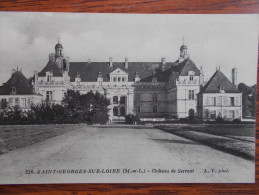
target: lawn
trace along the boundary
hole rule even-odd
[[[0,126],[0,154],[6,153],[12,150],[39,142],[43,141],[52,137],[54,137],[60,135],[77,128],[77,125],[23,125],[7,125],[5,126]]]
[[[240,136],[255,137],[255,124],[213,124],[209,125],[199,125],[189,126],[186,128],[190,128],[193,130],[206,133],[217,135],[226,136],[226,135],[231,136]]]
[[[206,124],[198,125],[200,124],[191,125],[187,125],[181,124],[177,125],[158,126],[158,128],[170,133],[192,140],[209,146],[216,149],[236,155],[250,160],[254,160],[255,150],[255,124],[212,124],[208,125]]]

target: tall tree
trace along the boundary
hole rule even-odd
[[[103,124],[107,122],[108,120],[108,106],[110,105],[110,101],[103,95],[98,92],[94,93],[91,91],[86,94],[81,95],[78,91],[68,90],[62,102],[64,106],[68,109],[71,115],[73,121],[82,122],[100,123]]]
[[[238,90],[242,92],[242,103],[243,107],[242,111],[243,117],[249,117],[247,116],[255,117],[255,113],[256,99],[256,85],[254,85],[250,87],[243,83],[240,83],[238,86]]]

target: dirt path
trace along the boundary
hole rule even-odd
[[[177,182],[241,182],[254,182],[254,163],[210,148],[192,141],[170,134],[154,128],[147,128],[143,127],[136,129],[125,127],[110,128],[82,126],[77,126],[77,129],[56,137],[22,148],[12,151],[6,154],[0,155],[0,183],[85,183],[89,182],[94,183],[108,183],[115,182],[119,183],[132,182],[172,183]],[[123,173],[126,169],[127,173]]]

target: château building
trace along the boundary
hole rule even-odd
[[[111,102],[109,114],[111,121],[129,114],[136,114],[143,118],[174,118],[199,117],[205,119],[213,119],[220,113],[230,119],[238,118],[242,119],[242,106],[241,93],[237,90],[236,83],[236,71],[234,75],[232,84],[219,69],[205,85],[204,80],[204,76],[202,67],[198,68],[192,60],[189,55],[187,46],[183,44],[180,48],[180,57],[174,62],[167,62],[166,58],[162,58],[160,62],[131,62],[126,57],[124,62],[114,62],[111,56],[107,62],[93,62],[89,60],[86,62],[69,62],[69,58],[64,56],[63,51],[63,47],[59,42],[55,47],[55,53],[50,53],[47,65],[39,72],[35,72],[34,79],[32,83],[33,90],[30,90],[30,101],[35,100],[35,102],[44,101],[60,104],[67,90],[75,90],[83,94],[91,91],[95,92],[97,91],[105,95]],[[15,88],[22,88],[11,84],[10,80],[0,88],[0,96],[1,102],[7,101],[10,105],[14,105],[15,98],[22,99],[21,95],[18,91],[3,90],[4,87]],[[223,104],[219,102],[227,102],[226,98],[228,98],[231,106],[227,107],[227,103]],[[21,71],[17,71],[12,77],[17,74],[22,75]],[[216,103],[211,107],[210,102]]]

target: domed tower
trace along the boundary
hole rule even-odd
[[[55,47],[55,57],[58,58],[56,57],[61,57],[64,55],[62,53],[63,47],[60,43],[59,39],[58,37],[58,42]]]
[[[68,56],[67,58],[64,57],[63,52],[63,47],[60,43],[60,39],[58,37],[58,42],[55,46],[55,60],[57,64],[62,71],[68,71],[69,69],[69,60]]]
[[[180,48],[180,57],[186,58],[188,55],[188,50],[187,46],[183,44]]]

